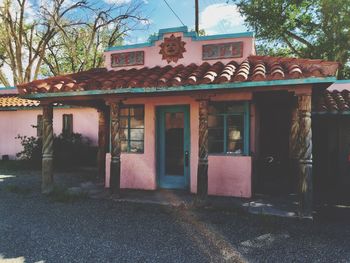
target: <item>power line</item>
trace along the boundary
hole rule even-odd
[[[163,0],[169,8],[177,18],[184,27],[185,25],[180,18],[172,8],[166,0]]]

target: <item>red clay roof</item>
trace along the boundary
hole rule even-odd
[[[40,102],[39,101],[26,99],[20,98],[16,96],[1,96],[0,99],[0,108],[4,109],[12,107],[34,107],[39,106]]]
[[[337,90],[331,91],[325,90],[323,93],[316,97],[316,100],[314,112],[321,113],[341,113],[350,112],[350,91],[348,90],[339,91]]]
[[[47,79],[35,81],[17,86],[20,94],[81,91],[91,90],[128,88],[139,87],[161,87],[187,85],[210,84],[219,84],[231,82],[253,81],[278,80],[312,77],[322,77],[335,76],[338,66],[338,62],[330,62],[319,60],[302,59],[261,56],[250,56],[247,60],[238,65],[235,61],[225,64],[218,62],[212,65],[206,62],[200,65],[192,64],[185,66],[181,64],[174,67],[170,66],[149,68],[145,67],[140,69],[133,68],[128,70],[122,69],[114,71],[108,71],[105,69],[93,69],[88,71],[53,77]]]

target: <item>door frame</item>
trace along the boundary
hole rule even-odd
[[[155,118],[156,126],[156,131],[155,136],[156,136],[155,140],[156,144],[155,151],[156,149],[156,180],[158,189],[169,189],[190,190],[190,184],[191,152],[191,139],[190,116],[190,105],[186,105],[180,104],[182,105],[168,105],[156,106],[156,120]],[[165,162],[165,158],[161,154],[160,136],[161,132],[164,132],[164,129],[161,129],[161,114],[165,112],[177,112],[182,109],[184,113],[184,151],[188,150],[189,154],[188,167],[186,168],[184,176],[185,178],[185,182],[183,187],[175,187],[170,183],[161,183],[161,165]]]

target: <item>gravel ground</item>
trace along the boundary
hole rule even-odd
[[[35,171],[23,172],[14,172],[0,168],[0,262],[149,262],[350,262],[350,218],[334,221],[319,221],[314,222],[248,215],[241,212],[209,210],[190,210],[153,205],[142,205],[84,198],[64,203],[55,201],[40,194],[40,173]],[[83,174],[91,179],[92,175],[86,172],[79,174],[59,173],[56,177],[59,182],[70,186],[87,179]]]

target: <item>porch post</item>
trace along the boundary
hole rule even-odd
[[[199,142],[198,140],[199,146],[199,154],[197,174],[197,194],[199,198],[203,200],[207,197],[208,193],[208,105],[209,99],[200,99],[199,102]]]
[[[120,122],[119,118],[120,114],[120,102],[111,102],[110,105],[111,130],[110,135],[111,133],[111,155],[110,178],[110,185],[112,193],[119,195],[120,191],[120,179],[121,165],[120,156],[121,148],[119,135],[120,127]]]
[[[42,131],[43,129],[42,138],[42,182],[41,189],[43,194],[47,194],[53,191],[53,187],[53,122],[53,108],[52,104],[47,104],[42,106],[43,108],[43,116]]]
[[[296,147],[296,151],[298,158],[298,174],[299,184],[298,188],[299,196],[299,212],[301,217],[312,217],[313,201],[312,169],[312,138],[311,115],[311,94],[304,94],[298,96],[298,108],[299,120],[298,135]]]
[[[108,128],[107,121],[107,111],[105,108],[102,108],[98,109],[98,154],[97,158],[98,166],[98,177],[102,179],[103,178],[105,177],[105,170],[107,142],[107,126]]]

